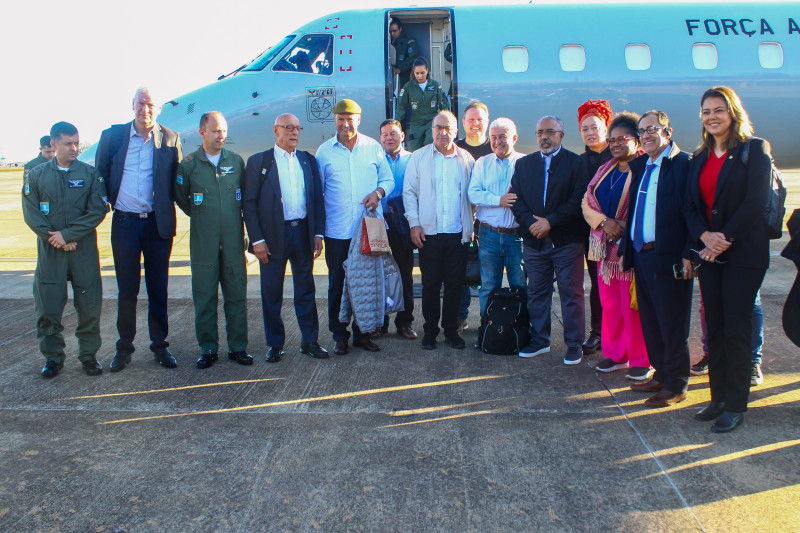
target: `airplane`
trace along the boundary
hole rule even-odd
[[[676,142],[690,152],[701,142],[700,97],[707,88],[718,84],[731,86],[740,96],[754,124],[757,135],[769,139],[777,164],[794,168],[800,165],[793,112],[800,107],[800,10],[797,3],[766,3],[726,4],[697,2],[681,4],[600,4],[479,6],[381,9],[343,11],[316,19],[290,33],[255,59],[213,83],[165,103],[158,122],[180,132],[186,153],[202,145],[198,130],[200,116],[211,109],[223,112],[229,124],[228,147],[246,158],[273,145],[272,125],[277,114],[292,113],[299,117],[304,128],[300,148],[314,153],[320,144],[335,134],[331,109],[338,99],[353,98],[363,109],[360,132],[377,138],[380,122],[393,117],[400,85],[390,67],[388,27],[393,16],[402,19],[405,32],[416,38],[422,53],[431,63],[431,77],[452,90],[451,109],[458,117],[471,100],[486,102],[493,118],[504,116],[515,120],[520,138],[516,149],[527,154],[537,150],[534,128],[541,115],[557,115],[566,122],[565,147],[582,153],[583,149],[577,123],[577,109],[586,99],[607,99],[615,111],[661,109],[669,114]],[[450,43],[453,63],[446,61],[444,50]],[[92,163],[94,149],[85,152],[82,159]]]

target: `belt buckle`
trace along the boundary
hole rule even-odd
[[[295,227],[299,225],[299,220],[293,220],[289,222],[290,226]]]
[[[149,214],[145,212],[141,212],[143,213],[138,213],[138,218],[143,219],[147,219]]]

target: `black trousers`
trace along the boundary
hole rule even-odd
[[[713,263],[704,263],[698,271],[702,288],[702,295],[708,332],[709,366],[709,381],[712,401],[725,402],[725,410],[738,413],[746,412],[750,389],[752,357],[751,340],[751,321],[756,295],[763,281],[767,269],[753,269]]]
[[[325,236],[325,252],[326,262],[329,272],[328,304],[329,318],[329,328],[335,341],[348,339],[351,335],[347,329],[348,323],[339,321],[339,315],[343,293],[345,274],[343,264],[348,256],[351,239],[336,239]],[[352,326],[354,339],[358,340],[365,336],[358,327],[354,320]]]
[[[597,268],[598,262],[594,261],[588,259],[588,245],[585,249],[586,262],[591,284],[590,289],[590,333],[600,337],[602,328],[602,307],[599,293]]]
[[[392,255],[396,262],[400,273],[403,290],[404,310],[396,313],[394,323],[397,328],[412,325],[414,319],[413,312],[414,308],[413,285],[413,248],[405,248],[394,231],[388,231],[388,239]],[[385,214],[387,221],[391,226],[391,215]],[[388,326],[388,315],[384,321],[384,326]]]
[[[422,281],[422,310],[424,321],[424,336],[435,337],[439,332],[439,321],[441,316],[441,325],[445,335],[456,335],[458,327],[458,310],[462,292],[466,262],[466,245],[461,243],[461,233],[447,234],[427,235],[423,247],[419,251],[419,263]],[[444,294],[440,305],[439,293],[444,283]]]
[[[655,370],[653,379],[663,384],[665,389],[674,393],[682,393],[687,391],[690,373],[690,356],[688,342],[690,327],[693,280],[677,280],[671,275],[656,273],[656,255],[653,249],[634,253],[634,268],[636,292],[643,334],[649,361]]]
[[[111,241],[119,293],[117,326],[119,337],[115,348],[120,352],[131,353],[135,350],[133,343],[136,332],[136,312],[141,276],[141,263],[143,258],[148,300],[148,323],[151,342],[150,349],[155,352],[170,346],[166,339],[168,332],[167,303],[168,271],[173,239],[162,239],[158,232],[156,221],[152,213],[145,219],[126,215],[116,210],[112,218]]]

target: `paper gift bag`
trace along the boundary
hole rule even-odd
[[[368,255],[377,255],[390,253],[388,238],[384,219],[367,216],[363,216],[361,223],[361,253]]]

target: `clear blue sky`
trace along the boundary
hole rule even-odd
[[[348,9],[405,6],[403,2],[377,2],[373,0],[231,0],[225,3],[206,0],[135,0],[131,3],[103,0],[5,0],[2,10],[3,26],[0,36],[1,69],[0,96],[13,127],[4,129],[0,137],[0,156],[9,161],[27,161],[37,154],[39,137],[47,134],[53,122],[65,120],[78,126],[82,141],[96,142],[102,130],[112,124],[132,119],[131,102],[136,86],[147,85],[156,92],[155,97],[163,102],[209,83],[253,58],[300,25],[329,13]],[[494,3],[490,1],[460,0],[446,2],[415,0],[413,5],[452,5]],[[506,0],[501,3],[528,3],[523,0]],[[629,0],[635,6],[646,2]]]

